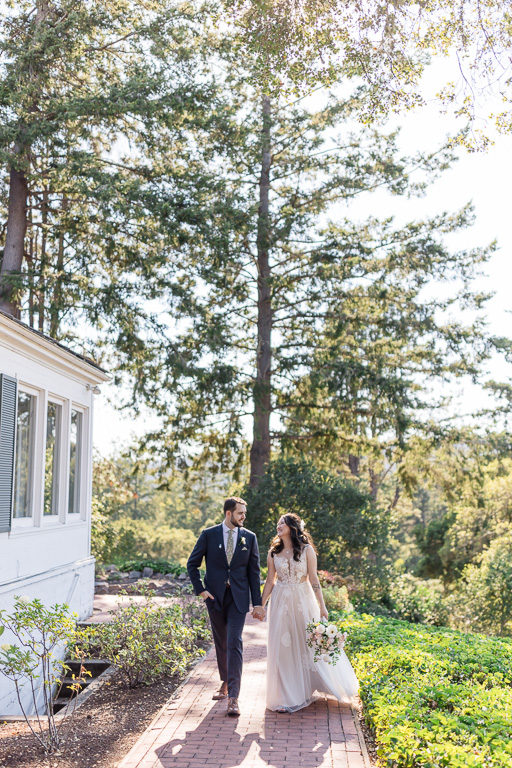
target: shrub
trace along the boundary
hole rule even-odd
[[[338,622],[341,629],[348,632],[346,651],[354,666],[360,682],[360,690],[366,720],[375,733],[380,757],[383,765],[389,768],[411,768],[416,765],[425,768],[512,768],[512,640],[495,638],[443,628],[420,626],[397,620],[353,614],[341,616]]]
[[[119,605],[118,609],[111,611],[112,620],[103,624],[91,625],[80,631],[75,652],[81,654],[95,654],[118,667],[123,682],[130,688],[150,684],[165,676],[182,676],[193,659],[204,652],[200,646],[208,635],[208,629],[205,606],[196,603],[184,609],[181,605],[158,605],[151,601],[151,596],[148,592],[142,602],[132,599]]]
[[[162,558],[141,558],[137,559],[119,559],[117,562],[118,567],[123,571],[141,571],[146,567],[152,568],[154,572],[158,573],[178,575],[187,571],[186,567]]]
[[[116,547],[116,529],[114,524],[105,512],[99,500],[95,496],[92,500],[91,511],[91,553],[96,559],[97,563],[107,563],[112,560]]]
[[[136,559],[159,559],[168,560],[185,565],[187,559],[195,544],[197,538],[193,531],[161,524],[157,525],[147,520],[133,520],[129,519],[117,520],[112,520],[103,513],[100,507],[96,506],[92,520],[92,545],[93,553],[99,563],[106,563],[119,560]]]
[[[494,540],[480,558],[479,565],[467,565],[454,593],[448,598],[448,606],[453,626],[462,629],[473,629],[503,636],[512,634],[512,534],[509,533]]]
[[[0,610],[0,636],[8,629],[16,643],[4,643],[0,648],[0,672],[14,683],[18,701],[32,734],[47,755],[54,753],[59,747],[61,741],[60,732],[64,719],[58,728],[55,720],[53,708],[54,693],[62,687],[62,679],[69,670],[65,663],[60,659],[60,655],[69,643],[73,643],[76,636],[76,616],[70,614],[68,606],[56,604],[48,609],[39,599],[30,600],[23,597],[16,597],[13,611],[9,614]],[[34,722],[29,719],[24,709],[22,691],[29,685],[34,711],[40,715]],[[73,677],[73,682],[67,686],[75,695],[79,692],[83,678]],[[40,713],[42,702],[45,712]]]
[[[395,616],[407,621],[442,626],[446,625],[448,617],[442,586],[438,580],[421,580],[409,574],[404,574],[397,577],[392,583],[390,589],[390,599]]]
[[[322,589],[325,604],[328,611],[334,611],[345,612],[353,610],[353,607],[349,600],[349,594],[346,586],[342,586],[338,587],[334,586],[327,586]]]

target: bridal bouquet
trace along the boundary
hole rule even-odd
[[[338,629],[335,624],[329,624],[324,620],[316,622],[312,621],[306,626],[307,644],[314,652],[314,662],[321,660],[330,664],[335,665],[340,656],[346,640],[347,634]]]

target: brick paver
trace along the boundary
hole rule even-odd
[[[266,765],[272,768],[368,768],[350,706],[340,705],[333,697],[324,697],[303,710],[293,714],[278,714],[265,709],[266,625],[248,617],[244,632],[244,668],[240,698],[241,718],[226,718],[226,701],[215,702],[210,698],[219,684],[214,650],[195,669],[186,683],[169,701],[117,768],[261,768]]]

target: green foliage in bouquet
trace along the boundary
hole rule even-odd
[[[349,615],[338,614],[338,627],[348,633],[346,651],[358,675],[366,720],[375,733],[381,764],[387,768],[410,768],[417,766],[424,768],[478,768],[483,767],[512,768],[512,640],[419,625],[396,620],[353,613]]]

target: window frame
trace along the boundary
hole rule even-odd
[[[50,392],[46,392],[44,412],[44,429],[42,457],[42,484],[41,507],[41,525],[46,527],[66,523],[66,513],[67,499],[63,490],[67,487],[66,482],[69,449],[68,436],[65,427],[69,419],[69,400]],[[61,407],[61,416],[56,442],[58,442],[59,456],[58,454],[57,487],[56,512],[52,514],[44,514],[45,488],[45,463],[47,440],[47,419],[48,405],[51,403]]]
[[[18,381],[18,398],[20,393],[26,394],[34,398],[34,410],[33,433],[31,439],[32,460],[30,470],[31,474],[30,481],[31,496],[30,503],[30,515],[25,517],[14,517],[14,502],[16,478],[15,473],[14,480],[13,509],[11,521],[11,530],[23,528],[33,528],[37,525],[38,511],[38,443],[40,432],[40,404],[42,399],[44,399],[44,393],[39,389],[29,385],[22,381]],[[16,442],[16,452],[17,450],[17,440]],[[16,463],[14,470],[16,472]]]
[[[87,519],[86,510],[86,503],[87,472],[88,440],[88,417],[89,409],[83,405],[71,400],[68,408],[67,452],[66,471],[67,482],[66,487],[67,492],[66,497],[66,518],[68,522],[72,524]],[[69,496],[71,476],[70,474],[71,468],[70,462],[71,458],[71,415],[73,410],[81,415],[81,426],[79,462],[79,473],[80,483],[78,495],[78,512],[69,512]]]

